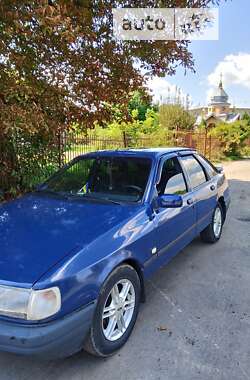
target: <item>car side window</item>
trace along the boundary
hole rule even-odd
[[[191,155],[189,156],[185,156],[181,158],[181,161],[189,177],[191,184],[192,188],[195,188],[204,183],[207,181],[206,176],[204,170],[198,161],[194,158],[195,157]]]
[[[197,156],[197,157],[199,161],[203,167],[210,178],[211,178],[217,175],[219,173],[217,173],[215,168],[213,166],[205,157],[198,155]]]
[[[168,159],[164,162],[162,169],[161,177],[159,182],[157,185],[157,190],[159,195],[168,194],[177,194],[181,195],[186,193],[187,192],[187,188],[184,176],[180,165],[178,160],[176,157]]]

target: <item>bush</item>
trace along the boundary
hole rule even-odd
[[[1,136],[1,143],[0,150],[1,156],[0,169],[1,173],[0,180],[0,189],[7,197],[11,196],[15,196],[22,192],[31,190],[34,186],[43,181],[58,168],[59,158],[58,140],[51,136],[37,133],[33,134],[22,131],[10,133],[7,135]]]
[[[178,128],[182,130],[192,130],[195,122],[195,119],[193,115],[189,112],[182,106],[178,104],[164,104],[160,106],[159,111],[159,117],[161,126],[169,130]]]
[[[221,142],[222,147],[223,151],[226,156],[236,156],[241,157],[244,148],[246,140],[250,137],[250,127],[248,124],[247,120],[242,120],[229,124],[221,123],[213,129],[210,133],[213,136],[217,137]]]

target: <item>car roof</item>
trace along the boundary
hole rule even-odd
[[[191,148],[177,147],[166,147],[161,148],[143,148],[131,149],[133,148],[128,149],[108,150],[102,150],[94,152],[88,153],[88,155],[101,156],[131,156],[155,158],[158,157],[168,154],[182,152],[186,152],[184,151],[191,152],[189,151],[195,152],[195,150]]]

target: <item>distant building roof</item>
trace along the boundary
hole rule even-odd
[[[240,120],[241,116],[238,112],[238,114],[231,113],[227,114],[223,114],[217,115],[216,114],[211,112],[203,117],[200,114],[197,118],[195,124],[195,126],[199,126],[203,121],[207,123],[210,119],[214,119],[215,121],[228,123],[232,123],[236,121]]]
[[[228,123],[232,123],[236,121],[240,120],[241,116],[238,112],[238,114],[229,113],[231,114],[227,114],[226,116],[226,120],[224,120]]]

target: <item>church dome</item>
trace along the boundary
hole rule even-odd
[[[210,104],[212,105],[221,104],[229,104],[228,101],[229,98],[223,87],[222,80],[221,80],[218,87],[215,91],[212,97],[211,96],[211,100]]]

